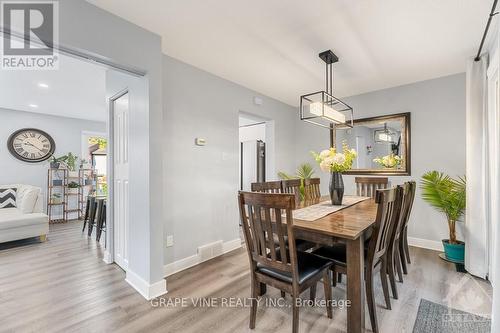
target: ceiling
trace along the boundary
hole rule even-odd
[[[0,70],[0,108],[4,108],[38,113],[82,119],[102,121],[106,120],[105,78],[106,68],[101,66],[59,54],[59,70]]]
[[[324,64],[317,56],[319,52],[331,48],[341,59],[335,67],[335,95],[343,97],[443,76],[465,71],[465,60],[476,52],[492,4],[492,0],[360,0],[356,1],[346,0],[220,0],[214,1],[192,0],[152,0],[146,1],[88,0],[94,4],[162,36],[164,53],[197,67],[292,105],[297,105],[301,94],[324,89]]]

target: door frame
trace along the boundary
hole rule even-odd
[[[107,175],[108,191],[106,213],[106,235],[107,247],[104,254],[103,261],[108,264],[114,264],[114,243],[115,239],[114,234],[114,105],[115,101],[129,92],[129,88],[127,87],[117,92],[108,99],[108,140],[107,163]]]

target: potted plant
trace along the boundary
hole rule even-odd
[[[76,182],[73,181],[68,184],[68,192],[71,193],[77,193],[80,186],[81,185]]]
[[[378,157],[372,160],[374,162],[387,169],[398,169],[401,167],[402,161],[402,157],[399,156],[392,153],[390,154],[382,157]]]
[[[59,193],[55,193],[51,195],[50,202],[52,204],[59,204],[61,203],[61,199],[62,195]]]
[[[451,261],[460,262],[464,262],[465,243],[456,239],[456,222],[461,220],[465,212],[466,204],[466,182],[465,178],[454,179],[440,172],[435,171],[431,171],[424,174],[421,181],[422,198],[433,207],[445,214],[448,223],[449,231],[449,239],[442,240],[446,258]]]
[[[55,169],[59,169],[61,163],[64,162],[67,158],[67,156],[66,155],[59,157],[55,157],[53,154],[52,157],[50,161],[50,168]]]
[[[66,155],[67,157],[65,161],[65,162],[68,169],[68,173],[70,177],[78,177],[78,172],[76,167],[78,159],[78,157],[72,153],[70,152]]]
[[[357,153],[354,149],[350,149],[345,140],[342,145],[342,152],[337,152],[336,148],[332,148],[324,150],[319,153],[311,152],[313,155],[317,163],[319,163],[321,170],[325,172],[330,172],[331,176],[329,189],[332,205],[341,205],[344,192],[344,186],[342,176],[342,172],[344,172],[351,169],[353,162],[357,155]]]
[[[298,179],[302,180],[301,181],[301,185],[299,189],[300,200],[304,200],[305,196],[304,179],[311,179],[314,174],[314,170],[310,163],[302,163],[297,169],[295,175],[291,175],[287,173],[282,171],[278,172],[278,177],[283,180]]]

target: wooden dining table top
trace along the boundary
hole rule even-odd
[[[377,212],[377,205],[374,199],[368,199],[329,214],[314,221],[307,221],[293,218],[294,228],[301,230],[338,238],[354,240],[361,236],[364,232],[374,224]],[[296,208],[299,209],[330,200],[330,197],[321,197],[321,199],[309,202],[303,202]]]

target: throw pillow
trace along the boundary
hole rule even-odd
[[[15,188],[3,188],[1,189],[0,190],[0,209],[7,208],[15,208],[16,206],[16,195],[17,189]]]

